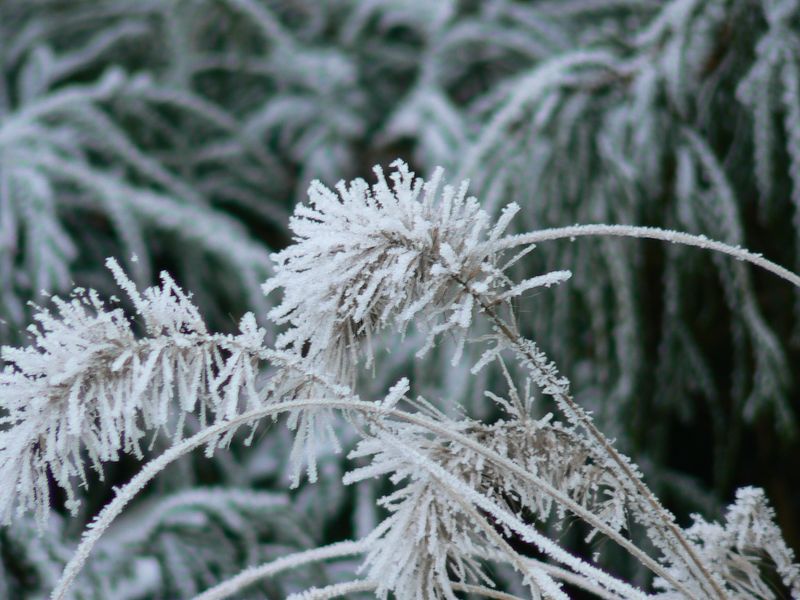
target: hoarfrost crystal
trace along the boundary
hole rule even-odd
[[[239,411],[240,394],[252,408],[261,402],[255,389],[256,363],[264,357],[263,330],[258,328],[252,314],[244,315],[239,336],[209,334],[195,306],[167,274],[162,274],[162,285],[139,293],[114,260],[107,262],[119,285],[127,292],[148,334],[139,339],[121,308],[108,309],[94,290],[78,290],[70,301],[54,298],[57,315],[42,309],[35,315],[40,327],[30,327],[35,343],[27,348],[3,347],[5,367],[0,375],[0,406],[5,412],[0,420],[0,480],[8,484],[0,487],[0,522],[9,524],[15,505],[19,511],[35,510],[41,527],[49,509],[48,470],[68,495],[68,507],[74,510],[78,503],[74,493],[73,478],[85,481],[83,450],[98,473],[102,462],[117,460],[121,450],[142,457],[141,440],[150,430],[171,429],[175,437],[180,437],[185,414],[199,408],[202,422],[209,411],[219,417],[231,417]]]
[[[341,181],[336,187],[338,194],[316,181],[309,187],[309,205],[298,205],[290,222],[296,243],[274,256],[276,276],[264,285],[265,292],[283,288],[283,302],[269,313],[277,324],[289,323],[290,327],[277,341],[278,348],[292,348],[319,360],[329,372],[349,381],[352,377],[362,340],[367,343],[367,358],[371,360],[370,342],[374,333],[393,324],[403,331],[413,322],[428,332],[428,342],[420,354],[430,348],[436,335],[455,329],[463,336],[471,322],[477,298],[506,299],[538,286],[549,286],[569,278],[569,272],[560,271],[527,280],[502,292],[498,289],[510,284],[496,264],[500,253],[496,243],[519,208],[516,204],[508,205],[490,231],[490,220],[474,197],[467,197],[467,180],[456,186],[442,185],[443,171],[439,167],[428,182],[416,177],[404,162],[397,160],[388,183],[380,167],[374,167],[378,182],[371,186],[359,178],[347,185]]]

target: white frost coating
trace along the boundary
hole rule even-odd
[[[650,227],[641,227],[624,225],[586,224],[540,230],[506,237],[498,241],[498,248],[509,248],[553,240],[590,236],[626,237],[652,239],[696,247],[722,253],[758,266],[788,281],[796,287],[800,287],[800,276],[779,265],[745,249],[709,239],[702,235],[694,235],[682,232]]]
[[[485,496],[470,487],[437,464],[410,447],[389,436],[384,436],[380,439],[397,453],[397,468],[406,463],[405,474],[415,473],[428,473],[434,478],[448,487],[462,499],[485,511],[496,519],[497,523],[504,525],[519,534],[525,541],[535,544],[541,551],[606,589],[617,592],[628,598],[639,600],[646,598],[644,593],[602,571],[565,551],[554,542]],[[391,570],[380,572],[374,564],[369,574],[375,578],[384,586],[396,577]],[[403,544],[412,541],[405,537],[389,536],[389,541],[400,545],[388,549],[399,553]],[[458,548],[468,552],[470,546],[461,539]]]
[[[344,541],[283,557],[265,564],[248,568],[234,577],[219,584],[195,597],[194,600],[222,600],[259,581],[283,571],[288,570],[311,563],[334,558],[339,558],[359,554],[365,551],[367,547],[366,541]]]
[[[41,311],[34,349],[5,349],[8,366],[0,380],[7,405],[30,382],[41,386],[58,426],[27,418],[27,403],[17,398],[0,439],[0,450],[10,458],[31,455],[62,484],[83,471],[78,452],[85,447],[95,468],[124,451],[138,452],[138,441],[148,429],[167,427],[174,397],[182,414],[199,406],[203,423],[210,416],[223,420],[181,443],[178,425],[175,445],[149,464],[103,509],[88,530],[52,595],[62,600],[100,536],[129,501],[169,463],[202,444],[210,452],[231,439],[233,430],[267,416],[289,412],[289,426],[299,430],[290,461],[307,461],[310,481],[316,478],[315,454],[320,442],[316,415],[338,410],[367,417],[356,426],[365,438],[350,458],[376,457],[344,476],[345,485],[380,476],[408,484],[379,501],[391,514],[361,542],[312,551],[246,570],[200,598],[222,598],[271,573],[312,561],[364,551],[368,579],[304,591],[298,598],[331,598],[342,593],[376,588],[377,597],[427,597],[453,600],[458,586],[492,584],[481,560],[500,550],[521,574],[533,593],[559,599],[567,598],[548,570],[527,562],[502,538],[514,533],[572,571],[572,582],[608,597],[646,598],[644,593],[564,550],[520,515],[546,520],[551,511],[568,511],[609,537],[655,574],[666,594],[689,598],[724,597],[731,588],[762,594],[760,577],[743,554],[728,571],[703,543],[706,538],[724,542],[728,530],[698,522],[695,530],[682,531],[642,482],[638,468],[616,451],[569,395],[569,383],[533,341],[523,339],[494,307],[531,290],[567,281],[570,271],[554,271],[513,283],[498,265],[505,250],[524,245],[508,265],[540,241],[584,235],[617,235],[654,238],[713,249],[763,266],[797,284],[800,278],[747,251],[697,236],[647,228],[590,225],[501,237],[519,207],[508,205],[495,226],[466,192],[466,182],[440,189],[441,169],[427,183],[417,178],[399,161],[389,183],[378,168],[374,186],[358,180],[335,193],[316,183],[311,190],[311,206],[298,205],[292,225],[299,242],[276,255],[277,275],[264,289],[284,288],[283,302],[269,316],[289,328],[269,351],[252,314],[242,318],[240,336],[209,335],[197,309],[168,275],[162,275],[162,286],[139,292],[114,261],[108,264],[145,326],[145,337],[137,340],[121,310],[107,311],[94,292],[77,291],[72,303],[56,300],[60,319]],[[402,331],[413,322],[427,331],[429,348],[441,332],[455,333],[457,359],[476,314],[484,314],[495,330],[478,341],[495,341],[474,366],[476,370],[510,348],[541,391],[555,397],[569,424],[529,418],[530,393],[510,392],[510,400],[486,394],[514,419],[489,426],[468,419],[450,420],[422,399],[407,401],[419,414],[397,408],[410,391],[410,382],[402,377],[378,404],[359,402],[346,385],[354,375],[362,343],[370,347],[372,336],[390,325]],[[766,545],[786,585],[796,586],[797,568],[772,522],[772,512],[758,493],[743,490],[728,520],[737,527],[725,556]],[[44,478],[7,459],[0,475],[17,473],[18,489],[29,489],[27,503],[46,507],[46,490],[30,483]],[[622,535],[631,516],[662,555],[656,560]],[[275,366],[275,377],[259,390],[255,378],[260,360]],[[6,491],[4,511],[16,500]],[[503,366],[509,386],[515,387],[509,371]],[[509,497],[529,512],[508,504]]]
[[[240,395],[250,409],[261,404],[255,389],[256,364],[264,358],[263,329],[258,328],[252,315],[244,315],[240,335],[210,335],[195,306],[169,276],[163,273],[161,286],[149,288],[140,294],[113,258],[107,264],[121,288],[127,293],[146,328],[146,336],[138,339],[121,308],[108,309],[93,290],[77,290],[71,300],[53,299],[57,314],[42,309],[34,315],[40,326],[30,328],[34,344],[24,348],[3,347],[2,352],[6,364],[0,375],[0,404],[5,412],[0,420],[0,477],[5,484],[0,487],[0,522],[9,523],[15,512],[34,511],[41,527],[49,507],[48,472],[67,493],[70,511],[78,507],[74,492],[75,478],[85,482],[85,456],[99,473],[103,462],[116,460],[121,452],[142,456],[141,443],[148,431],[170,428],[172,414],[178,413],[178,424],[171,433],[180,439],[184,413],[199,410],[202,415],[232,416],[238,412]]]
[[[355,581],[329,585],[323,588],[314,588],[298,594],[293,594],[287,597],[287,600],[327,600],[355,592],[370,591],[376,587],[376,583],[368,580],[358,580]]]
[[[124,486],[118,489],[115,497],[105,505],[84,532],[80,543],[64,569],[58,582],[51,595],[51,600],[65,600],[69,589],[102,535],[130,501],[160,472],[167,466],[182,456],[205,444],[217,442],[220,436],[227,432],[265,417],[299,409],[313,408],[323,404],[342,409],[356,409],[375,411],[378,407],[374,404],[355,401],[346,401],[338,402],[324,399],[315,401],[307,400],[290,402],[251,410],[229,420],[217,423],[176,444],[148,463]]]
[[[290,328],[278,338],[278,348],[304,348],[308,355],[318,358],[331,374],[351,382],[361,342],[390,324],[403,331],[411,322],[427,331],[431,345],[434,337],[449,330],[462,337],[471,323],[472,301],[465,292],[465,285],[486,295],[489,301],[502,292],[505,299],[517,294],[504,288],[506,282],[496,265],[499,254],[496,241],[519,209],[510,204],[490,231],[489,216],[481,210],[475,197],[467,197],[467,181],[456,186],[442,185],[443,171],[438,168],[427,182],[415,176],[404,162],[397,160],[388,180],[380,168],[375,166],[377,182],[370,186],[362,179],[336,185],[337,194],[316,181],[309,186],[309,205],[298,205],[289,224],[297,242],[274,256],[275,274],[264,286],[264,292],[283,289],[282,303],[268,314],[278,324],[290,324]],[[548,285],[564,279],[559,275],[528,283],[520,292],[536,285]]]
[[[560,271],[554,271],[549,273],[524,280],[507,291],[497,296],[497,300],[505,300],[510,298],[519,296],[525,292],[538,287],[548,287],[565,282],[573,275],[569,270],[562,270]]]
[[[775,512],[768,503],[763,490],[752,487],[744,487],[737,490],[735,502],[727,508],[723,524],[706,521],[698,515],[694,515],[694,523],[687,531],[687,536],[697,543],[705,560],[713,565],[740,597],[773,598],[773,585],[765,582],[758,565],[766,556],[775,565],[775,569],[783,584],[790,592],[792,598],[800,598],[800,565],[796,564],[794,553],[784,540],[775,522]]]

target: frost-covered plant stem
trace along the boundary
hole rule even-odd
[[[86,530],[80,543],[64,569],[60,579],[51,596],[51,600],[65,600],[69,588],[102,535],[120,514],[131,500],[160,472],[174,461],[201,446],[220,438],[230,431],[268,417],[295,410],[310,409],[321,407],[389,416],[420,426],[471,449],[530,483],[541,487],[542,491],[575,514],[619,544],[655,573],[671,583],[679,590],[683,587],[660,565],[593,514],[543,480],[490,449],[479,444],[470,438],[425,417],[359,400],[337,400],[326,398],[317,400],[292,400],[250,411],[231,419],[217,423],[178,443],[147,463],[129,482],[117,490],[116,496],[104,507]]]
[[[521,467],[514,462],[490,449],[483,446],[471,438],[424,417],[394,410],[388,410],[384,414],[425,428],[433,433],[460,444],[472,450],[523,480],[536,486],[545,494],[618,544],[648,568],[655,574],[666,579],[679,590],[691,597],[680,582],[676,581],[663,567],[635,545],[588,510],[554,487],[547,481]]]
[[[367,546],[364,540],[357,541],[343,541],[282,557],[273,561],[246,569],[232,578],[225,581],[207,590],[193,599],[195,600],[222,600],[261,580],[287,570],[296,568],[309,563],[355,555],[363,553]]]
[[[474,198],[466,198],[466,184],[439,190],[441,171],[426,184],[399,161],[390,185],[377,167],[378,183],[371,187],[361,180],[337,186],[338,196],[317,183],[311,187],[311,206],[298,206],[292,225],[298,243],[276,256],[276,276],[265,289],[284,288],[284,302],[269,315],[289,327],[269,351],[251,315],[242,320],[242,336],[219,338],[222,353],[206,387],[217,422],[182,442],[178,435],[172,447],[150,462],[106,505],[88,528],[53,593],[52,600],[62,600],[101,535],[137,493],[172,461],[205,444],[208,453],[230,442],[237,428],[288,412],[290,427],[297,430],[293,464],[299,474],[305,457],[311,482],[317,473],[314,461],[318,418],[333,410],[343,412],[363,437],[349,457],[374,459],[344,476],[345,485],[387,475],[399,489],[378,501],[391,513],[363,542],[368,579],[309,590],[297,598],[327,598],[351,589],[375,589],[376,596],[455,598],[453,584],[491,583],[480,562],[498,555],[520,572],[535,595],[566,598],[551,574],[517,553],[503,536],[519,536],[590,587],[598,586],[602,597],[645,598],[647,594],[571,552],[532,525],[531,518],[546,521],[555,505],[562,517],[568,511],[615,542],[657,576],[654,586],[684,599],[724,598],[735,589],[760,589],[761,582],[742,581],[736,559],[755,547],[775,557],[778,572],[789,586],[798,581],[798,568],[788,547],[775,545],[780,536],[766,500],[755,492],[743,494],[726,527],[707,525],[733,558],[722,564],[696,528],[683,531],[645,484],[636,466],[616,449],[571,396],[569,383],[534,343],[518,334],[510,301],[531,289],[558,284],[571,277],[568,271],[557,271],[514,282],[505,271],[538,241],[583,235],[618,235],[653,238],[716,250],[756,264],[800,286],[799,277],[749,252],[697,236],[647,228],[590,225],[501,237],[519,207],[509,204],[493,226]],[[362,351],[370,363],[372,335],[392,325],[403,331],[413,323],[427,334],[425,348],[450,331],[462,347],[477,312],[494,324],[496,346],[486,351],[472,371],[497,358],[509,385],[510,401],[486,392],[512,419],[490,424],[447,417],[423,399],[410,400],[408,379],[399,380],[380,403],[361,401],[346,382],[353,381]],[[166,331],[175,337],[205,330],[187,296],[165,275],[162,289],[151,288],[140,295],[115,262],[111,269],[153,335]],[[78,302],[78,317],[64,309],[64,322],[48,320],[36,350],[11,352],[22,375],[9,371],[8,398],[28,387],[36,373],[61,373],[47,364],[61,338],[84,338],[83,329],[95,323]],[[530,394],[522,399],[499,353],[511,350],[541,392],[554,398],[568,423],[530,419]],[[231,594],[284,564],[290,566],[314,555],[303,555],[279,564],[250,568],[209,594]],[[628,516],[633,516],[663,556],[652,558],[623,534]],[[255,384],[255,358],[277,369],[268,384]],[[169,381],[187,379],[181,362],[163,367]],[[521,244],[527,246],[508,262],[501,253]],[[94,363],[76,371],[101,372]],[[397,409],[399,401],[408,402],[414,411]],[[75,396],[91,406],[94,395]],[[93,303],[102,318],[103,306]]]
[[[532,564],[527,562],[517,553],[511,547],[497,532],[488,521],[475,510],[474,506],[462,498],[458,493],[454,493],[445,485],[453,500],[460,506],[464,513],[471,517],[473,523],[477,524],[490,540],[494,542],[504,553],[510,563],[521,573],[525,575],[525,579],[531,587],[542,587],[542,584],[550,584],[549,588],[552,593],[548,595],[555,600],[569,600],[567,596],[556,588],[546,572]]]
[[[460,490],[455,489],[444,480],[434,475],[433,477],[440,489],[444,491],[470,520],[472,524],[477,526],[499,550],[503,559],[511,564],[520,573],[524,575],[524,581],[532,588],[538,592],[546,590],[545,596],[558,600],[569,600],[543,570],[525,561],[498,533],[488,520],[477,511],[474,506]],[[402,444],[400,440],[396,439],[391,443]],[[452,587],[452,582],[447,583]]]
[[[493,517],[498,524],[504,526],[517,533],[526,541],[535,545],[546,555],[579,573],[590,577],[599,584],[610,590],[619,592],[628,598],[639,600],[644,598],[644,594],[628,584],[617,579],[611,575],[564,550],[560,545],[541,533],[535,528],[524,522],[515,514],[500,506],[496,502],[472,488],[439,465],[423,457],[415,448],[387,440],[419,467],[427,471],[437,479],[450,488],[450,493],[460,496]],[[550,595],[550,589],[546,588],[546,593]]]
[[[357,580],[355,581],[347,582],[329,585],[323,588],[313,588],[305,592],[298,594],[294,594],[288,597],[287,600],[327,600],[351,593],[370,591],[377,587],[377,582],[366,580]]]
[[[540,242],[589,236],[610,237],[624,237],[656,240],[700,248],[728,255],[738,260],[748,262],[774,274],[800,288],[800,276],[756,253],[699,235],[651,227],[599,224],[586,224],[555,228],[549,228],[505,237],[497,242],[499,248],[508,249],[519,246],[524,246]]]
[[[561,391],[562,387],[555,375],[544,369],[541,374],[546,378],[542,383],[545,393],[550,393],[568,418],[584,428],[587,432],[603,449],[608,457],[614,464],[627,483],[635,488],[638,495],[651,509],[660,521],[661,525],[678,544],[685,554],[684,560],[689,568],[696,571],[708,584],[716,597],[724,600],[725,594],[676,524],[671,516],[645,484],[632,470],[628,461],[619,454],[608,439],[594,424],[592,420],[572,398],[569,394]],[[533,355],[520,336],[512,330],[484,300],[480,295],[475,293],[465,281],[455,278],[458,283],[473,296],[484,312],[515,349],[528,360],[530,365],[536,365],[541,359],[537,356]]]
[[[603,600],[628,600],[626,596],[622,596],[616,593],[610,592],[604,588],[593,583],[585,577],[555,565],[531,558],[525,558],[525,561],[533,564],[547,573],[552,577],[584,590]]]
[[[484,597],[499,600],[521,600],[519,597],[483,586],[452,582],[451,585],[455,591],[462,591],[471,594],[475,594]]]
[[[207,443],[211,443],[228,432],[266,417],[293,410],[319,407],[322,403],[327,407],[347,409],[367,408],[378,409],[372,404],[357,401],[344,402],[304,400],[297,400],[252,410],[228,420],[222,421],[201,431],[164,451],[161,455],[150,461],[126,484],[117,490],[115,497],[106,504],[87,528],[80,543],[64,569],[60,579],[51,596],[51,600],[64,600],[71,585],[102,535],[120,514],[128,503],[160,472],[170,464],[182,456]]]

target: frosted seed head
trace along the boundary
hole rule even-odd
[[[274,255],[275,276],[263,286],[266,293],[282,288],[283,301],[268,314],[275,323],[290,326],[279,338],[278,348],[290,349],[314,359],[331,375],[352,384],[354,369],[363,341],[392,324],[402,331],[412,322],[434,336],[452,329],[466,330],[474,304],[463,297],[477,294],[491,296],[502,283],[496,266],[498,251],[494,242],[518,209],[513,204],[506,208],[495,226],[474,197],[467,197],[467,183],[443,186],[443,169],[436,169],[429,182],[415,176],[406,163],[396,160],[387,178],[380,166],[374,169],[377,180],[371,186],[361,179],[336,184],[336,193],[315,180],[310,186],[308,203],[297,206],[289,224],[297,243]]]

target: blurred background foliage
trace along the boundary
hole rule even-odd
[[[259,289],[270,273],[269,253],[290,243],[286,221],[314,178],[332,186],[401,156],[423,176],[444,165],[450,180],[471,179],[471,191],[490,213],[512,200],[524,207],[514,226],[520,231],[580,223],[648,224],[705,235],[752,249],[789,268],[800,269],[800,3],[796,0],[566,0],[0,0],[0,340],[22,344],[32,302],[47,302],[41,292],[66,294],[76,285],[117,293],[102,260],[115,255],[141,286],[166,268],[190,291],[215,330],[229,331],[247,309],[264,318],[270,302]],[[765,486],[790,545],[800,549],[800,446],[796,365],[800,356],[800,296],[781,280],[697,250],[637,240],[585,239],[543,244],[518,265],[520,277],[544,269],[572,269],[570,283],[519,302],[520,327],[555,359],[603,430],[634,458],[683,524],[692,511],[716,519],[737,485]],[[170,468],[109,535],[79,586],[85,598],[187,598],[247,566],[299,549],[367,533],[379,518],[373,505],[382,485],[342,488],[345,458],[323,448],[320,482],[287,492],[285,465],[291,439],[281,427],[270,427],[249,447],[189,458]],[[139,466],[132,460],[108,466],[104,481],[91,481],[78,519],[67,519],[55,505],[51,530],[40,539],[26,520],[0,533],[0,597],[44,598],[87,520]],[[412,333],[403,339],[386,338],[387,353],[361,384],[363,398],[377,397],[399,374],[412,372],[415,389],[433,401],[458,404],[475,417],[494,419],[482,390],[503,387],[496,372],[469,377],[470,356],[451,367],[449,348],[441,347],[423,362],[413,360],[421,341]],[[252,597],[279,597],[312,584],[335,581],[355,564],[342,561],[277,578],[252,590]],[[636,578],[635,567],[612,555],[613,569]],[[592,552],[569,527],[560,539]],[[340,438],[346,449],[356,438],[343,425]]]

